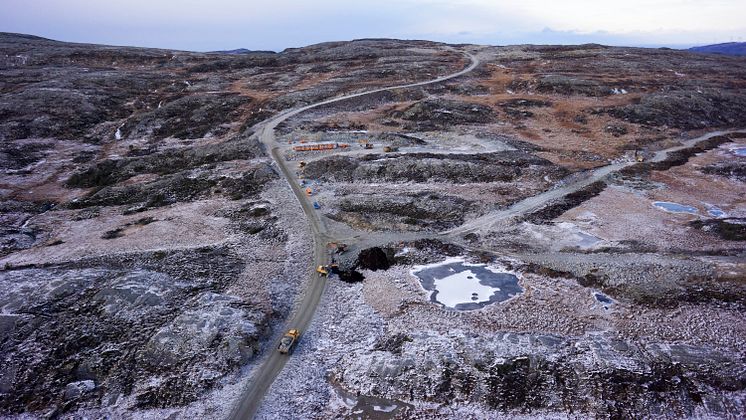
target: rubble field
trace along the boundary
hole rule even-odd
[[[745,141],[746,69],[745,59],[668,50],[600,46],[484,46],[373,39],[326,43],[276,52],[204,53],[63,43],[26,35],[1,33],[0,44],[0,416],[6,418],[227,418],[268,358],[313,276],[315,240],[345,243],[348,251],[331,254],[340,269],[329,276],[313,321],[262,402],[257,418],[666,418],[675,417],[736,418],[746,411],[746,256]],[[441,83],[377,92],[317,107],[284,120],[275,131],[281,162],[275,162],[257,134],[262,122],[281,112],[354,93],[434,79],[468,67],[471,56],[477,63],[474,70]],[[300,182],[321,220],[324,236],[315,238],[289,182]],[[285,179],[280,163],[289,167],[293,180]]]

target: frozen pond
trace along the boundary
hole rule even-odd
[[[718,218],[722,218],[727,217],[727,213],[721,209],[716,206],[712,205],[706,204],[707,210],[707,212],[710,216]]]
[[[472,310],[479,309],[489,304],[507,300],[518,294],[522,293],[523,289],[518,285],[518,277],[514,274],[498,270],[485,264],[469,264],[462,258],[449,258],[442,262],[413,268],[412,273],[418,277],[423,288],[430,292],[430,300],[449,308],[460,310]]]
[[[746,147],[738,147],[730,149],[732,153],[738,156],[746,157]]]
[[[653,203],[653,207],[654,206],[668,212],[675,213],[679,213],[696,214],[700,212],[696,207],[688,206],[676,203],[670,202],[664,202],[658,201]]]

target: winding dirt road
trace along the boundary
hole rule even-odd
[[[307,330],[326,286],[326,279],[318,277],[315,272],[315,266],[328,264],[330,258],[326,248],[326,243],[335,240],[328,235],[325,225],[305,195],[303,190],[287,165],[275,137],[275,128],[284,121],[303,112],[321,106],[354,98],[390,90],[410,88],[443,82],[469,73],[479,65],[479,60],[473,55],[467,52],[463,52],[470,60],[470,64],[459,72],[427,81],[376,89],[330,99],[282,113],[260,124],[258,134],[260,140],[266,147],[275,163],[286,179],[302,207],[312,231],[314,242],[314,265],[310,269],[310,279],[302,298],[295,311],[285,325],[285,329],[296,328],[303,332]],[[286,364],[288,356],[275,352],[271,345],[267,351],[271,352],[257,371],[243,395],[239,404],[235,406],[231,414],[230,419],[248,419],[254,416],[270,386]]]

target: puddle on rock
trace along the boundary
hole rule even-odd
[[[657,201],[652,203],[655,207],[671,213],[673,213],[699,214],[699,210],[695,207],[689,206],[671,202],[666,202]]]
[[[455,257],[438,263],[416,267],[410,272],[418,278],[423,288],[430,292],[430,300],[449,308],[459,310],[476,310],[493,303],[507,300],[523,292],[518,283],[518,278],[515,274],[487,266],[486,264],[474,264],[466,263],[462,257]]]
[[[610,305],[614,303],[614,301],[610,298],[602,293],[598,292],[593,292],[593,296],[594,296],[596,300],[604,306],[604,309],[608,310]]]

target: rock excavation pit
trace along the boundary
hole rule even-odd
[[[454,257],[441,262],[422,266],[417,266],[410,272],[417,277],[425,290],[430,292],[430,301],[448,308],[464,311],[480,309],[490,304],[505,301],[523,292],[516,275],[484,264],[470,264],[460,257]]]

